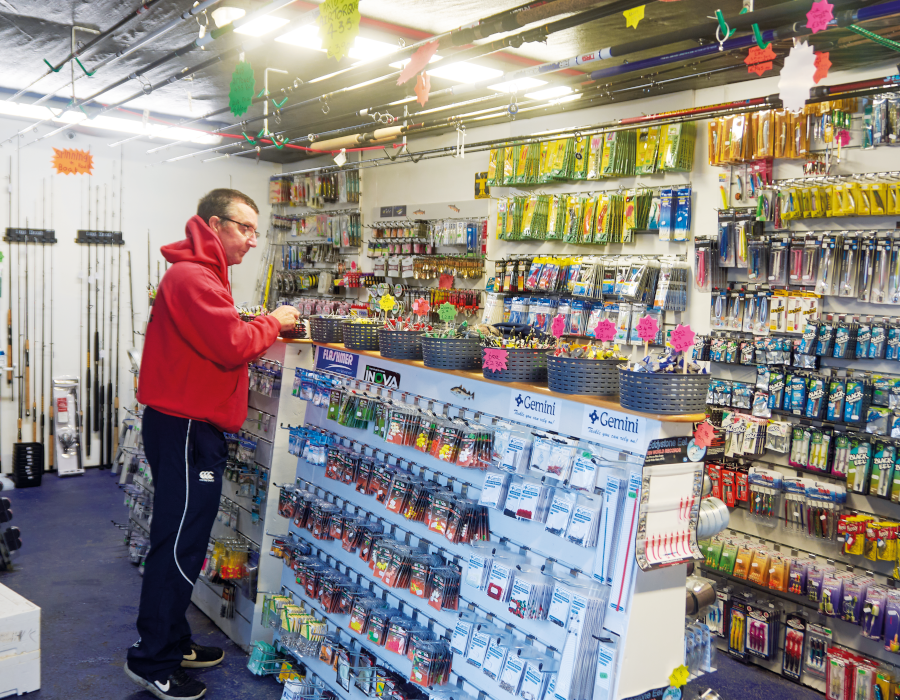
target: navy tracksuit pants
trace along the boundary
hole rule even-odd
[[[171,416],[146,406],[142,426],[144,450],[151,469],[155,491],[150,536],[150,548],[145,562],[137,627],[140,639],[128,652],[128,665],[132,671],[151,681],[163,681],[180,666],[183,654],[190,653],[191,631],[185,616],[196,580],[203,564],[212,527],[219,508],[222,479],[227,457],[227,448],[223,432],[208,423]]]

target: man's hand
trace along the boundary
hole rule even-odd
[[[281,330],[285,331],[294,330],[296,322],[300,315],[299,311],[295,307],[288,305],[284,305],[275,309],[270,315],[274,317],[281,325]]]

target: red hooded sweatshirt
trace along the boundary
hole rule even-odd
[[[186,224],[186,239],[161,248],[162,255],[173,265],[161,280],[148,322],[139,378],[138,401],[165,414],[207,422],[226,432],[236,432],[242,425],[248,413],[248,362],[260,356],[275,342],[280,330],[280,323],[272,316],[262,316],[248,323],[241,320],[235,308],[228,281],[225,249],[218,237],[202,218],[195,215]]]

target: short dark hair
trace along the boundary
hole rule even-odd
[[[232,202],[238,202],[246,204],[258,214],[259,210],[254,201],[248,196],[237,190],[224,188],[212,190],[201,198],[198,204],[197,213],[208,225],[211,216],[226,217],[231,213],[230,209]]]

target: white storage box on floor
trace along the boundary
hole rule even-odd
[[[0,697],[23,694],[40,688],[40,608],[0,583]]]

